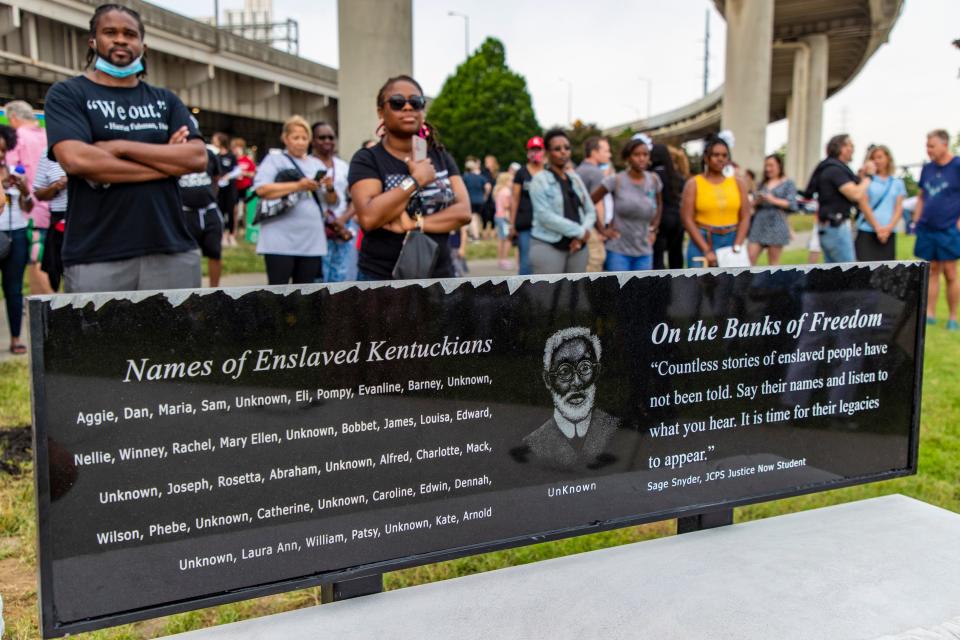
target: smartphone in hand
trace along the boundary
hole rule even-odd
[[[414,154],[414,161],[426,160],[427,156],[427,140],[419,136],[413,136]]]
[[[328,171],[324,168],[317,171],[314,178],[314,181],[319,182],[324,178],[327,172]]]

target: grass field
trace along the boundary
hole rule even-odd
[[[919,471],[916,476],[740,508],[734,514],[739,522],[898,492],[960,513],[960,396],[953,367],[960,361],[960,335],[947,332],[942,325],[928,328],[925,354]],[[0,363],[0,592],[3,596],[9,639],[22,640],[37,638],[35,525],[28,426],[30,422],[27,363],[23,361]],[[672,520],[501,552],[479,555],[388,574],[385,579],[388,590],[673,534]],[[141,640],[246,618],[319,604],[319,589],[310,589],[187,613],[74,637],[84,639]],[[240,247],[230,260],[259,267],[260,263],[248,248]],[[785,257],[785,263],[803,263],[807,251],[790,251]],[[904,259],[911,255],[912,243],[906,238],[897,251]],[[945,308],[938,315],[945,318]]]

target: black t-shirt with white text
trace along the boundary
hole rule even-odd
[[[65,266],[118,260],[151,254],[183,252],[197,248],[183,221],[179,188],[175,177],[137,183],[98,184],[77,176],[68,176],[68,223],[61,255]],[[44,108],[50,160],[56,160],[53,148],[60,142],[74,140],[89,144],[120,139],[153,144],[166,144],[173,133],[184,125],[190,129],[189,138],[199,138],[199,133],[186,108],[177,96],[168,90],[152,86],[142,81],[133,87],[111,87],[100,85],[82,75],[53,85],[47,94]]]
[[[218,203],[214,187],[221,172],[217,154],[207,149],[207,167],[205,171],[181,176],[178,181],[183,207],[194,209],[205,209]]]
[[[350,187],[360,180],[375,179],[382,183],[384,192],[399,187],[402,180],[409,175],[407,164],[396,158],[384,149],[382,142],[372,148],[359,150],[351,160],[348,181]],[[364,233],[360,251],[358,266],[361,271],[379,278],[390,279],[403,244],[404,234],[396,233],[381,228]],[[454,159],[449,153],[431,148],[427,152],[436,171],[436,181],[422,187],[420,193],[411,198],[419,198],[422,215],[428,216],[444,209],[453,204],[455,198],[450,179],[460,174]],[[454,276],[448,241],[449,232],[439,233],[427,233],[439,246],[438,259],[431,276],[437,278]]]
[[[524,231],[532,229],[533,213],[532,203],[529,192],[530,184],[533,178],[526,166],[522,166],[516,173],[514,177],[514,184],[521,185],[520,197],[517,206],[517,211],[515,223],[515,227],[517,231]]]

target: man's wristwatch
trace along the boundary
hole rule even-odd
[[[740,244],[735,244],[733,245],[732,246],[733,252],[738,253],[742,250],[742,245]]]
[[[420,187],[418,182],[411,176],[407,176],[400,182],[400,188],[409,194],[419,190]]]

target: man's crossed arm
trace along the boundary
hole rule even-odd
[[[54,145],[54,153],[67,175],[75,175],[96,182],[109,184],[143,182],[203,171],[208,163],[204,143],[200,139],[188,140],[188,128],[183,126],[171,136],[167,144],[156,144],[119,140],[103,141],[91,144],[75,140],[65,140]]]

